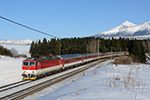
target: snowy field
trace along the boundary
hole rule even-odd
[[[22,65],[21,67],[22,63],[22,60],[24,60],[24,58],[14,58],[16,59],[12,58],[3,56],[0,56],[0,77],[1,75],[0,82],[0,86],[4,85],[18,81],[22,80],[21,74],[22,70]]]
[[[105,65],[92,71],[84,76],[74,81],[59,88],[52,92],[37,99],[38,100],[130,100],[134,99],[141,100],[149,100],[150,96],[150,76],[149,78],[150,72],[150,65],[141,64],[125,65],[117,65],[119,66],[108,64],[110,65]]]
[[[66,83],[68,84],[57,84],[52,86],[52,87],[45,89],[42,91],[36,94],[40,96],[39,97],[34,94],[29,97],[23,99],[26,100],[34,100],[32,99],[41,100],[131,100],[135,99],[140,100],[149,100],[150,96],[150,69],[150,65],[144,64],[121,65],[113,65],[109,63],[100,67],[100,65],[94,66],[94,70],[87,73],[81,77],[77,79],[73,78],[67,82]],[[0,54],[0,77],[1,75],[0,82],[0,86],[12,83],[16,81],[18,81],[22,80],[21,74],[21,70],[22,60],[24,60],[24,58],[13,58],[2,56]],[[16,45],[16,47],[12,46],[19,51],[18,52],[20,53],[28,53],[29,48],[30,47],[26,45],[22,46]],[[11,48],[7,44],[3,47]],[[45,91],[47,91],[46,95]]]
[[[1,78],[0,79],[0,86],[11,83],[22,80],[21,74],[22,70],[22,61],[26,58],[14,58],[3,56],[0,55],[0,72],[1,70],[0,74]],[[28,54],[30,46],[31,45],[23,45],[7,44],[0,44],[1,45],[6,48],[8,49],[15,48],[18,52],[20,54],[26,54],[29,58],[30,56],[29,52]]]

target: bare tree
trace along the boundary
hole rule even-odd
[[[90,53],[96,53],[97,51],[97,46],[98,48],[97,44],[96,39],[92,39],[91,42],[90,40],[87,46],[87,52]]]
[[[11,54],[13,57],[17,57],[19,55],[18,51],[14,48],[10,48],[12,49],[10,50]]]
[[[147,41],[148,52],[150,52],[150,41]]]
[[[145,42],[146,41],[142,41],[143,46],[146,52],[148,51],[148,48]]]

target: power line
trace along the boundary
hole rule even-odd
[[[24,27],[33,31],[35,31],[42,34],[52,37],[56,38],[60,38],[59,37],[46,33],[33,28],[27,26],[14,21],[4,17],[0,16],[0,18],[1,18],[7,21],[11,22],[20,26]]]

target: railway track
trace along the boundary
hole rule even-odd
[[[37,82],[40,80],[34,81],[25,81],[25,82],[25,83],[24,83],[20,82],[20,85],[16,86],[15,85],[16,89],[18,86],[23,87],[28,86],[26,85],[31,84],[30,82],[31,82],[35,85],[28,85],[30,86],[22,89],[18,89],[17,91],[13,91],[13,92],[7,95],[1,96],[0,95],[0,100],[19,100],[24,98],[35,93],[44,89],[52,85],[62,81],[63,80],[64,80],[74,75],[84,71],[85,70],[100,63],[100,61],[95,61],[95,62],[88,64],[86,64],[82,66],[75,68],[71,70],[66,73],[65,71],[61,73],[57,73],[60,75],[55,75],[57,74],[50,76],[53,78],[43,81],[44,82]],[[6,92],[11,88],[6,89],[8,90],[2,90],[2,93],[6,94],[4,93]],[[26,82],[29,82],[30,83],[26,83]],[[44,80],[44,78],[42,79]],[[5,87],[7,87],[6,85]],[[0,93],[1,95],[1,91]]]
[[[13,83],[3,86],[0,87],[0,92],[1,92],[14,88],[31,82],[33,81],[21,80],[23,81],[20,81]]]

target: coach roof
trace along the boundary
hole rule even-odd
[[[83,57],[82,56],[81,54],[68,54],[66,55],[62,55],[58,56],[62,59],[66,59],[75,58]]]

